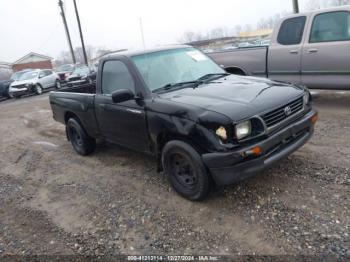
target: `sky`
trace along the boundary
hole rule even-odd
[[[292,0],[146,0],[76,0],[78,7],[84,36],[85,44],[115,50],[124,48],[131,49],[138,49],[143,47],[140,31],[140,17],[142,21],[146,48],[162,45],[177,43],[186,30],[205,33],[216,27],[234,28],[236,25],[255,24],[262,18],[267,18],[278,13],[292,11]],[[48,55],[56,58],[62,50],[69,50],[58,5],[58,0],[0,0],[0,61],[13,62],[30,52],[35,52]],[[74,11],[73,0],[64,0],[67,19],[74,47],[80,46],[79,32]],[[300,0],[301,9],[307,0]]]

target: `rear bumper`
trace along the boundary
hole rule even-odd
[[[316,113],[315,111],[311,111],[302,118],[264,140],[260,142],[233,152],[225,153],[211,153],[202,155],[203,162],[206,165],[217,185],[226,185],[234,183],[252,176],[265,169],[271,166],[275,163],[291,154],[305,144],[311,137],[314,131],[314,126],[311,119]],[[243,156],[246,151],[258,145],[262,150],[262,153],[260,157],[248,160]]]

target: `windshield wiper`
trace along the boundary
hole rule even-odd
[[[192,81],[188,81],[175,83],[171,83],[167,84],[162,87],[156,89],[151,92],[155,93],[164,91],[175,90],[173,89],[177,90],[184,87],[184,86],[188,87],[197,88],[199,85],[204,84],[208,82],[208,80],[212,81],[214,77],[217,78],[218,78],[229,75],[229,73],[210,73],[212,74],[207,74],[201,77],[196,80]]]
[[[199,86],[199,85],[203,83],[203,81],[199,80],[195,80],[197,81],[188,81],[184,82],[172,83],[167,84],[162,87],[156,89],[151,92],[155,93],[165,91],[167,91],[175,89],[179,89],[183,87],[184,86],[189,85],[194,88]]]
[[[226,76],[231,75],[228,73],[212,73],[204,75],[197,80],[203,80],[208,79],[213,80],[213,78],[217,78],[216,79]]]

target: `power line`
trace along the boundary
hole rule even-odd
[[[140,24],[140,30],[142,41],[143,47],[145,50],[145,42],[143,28],[142,18],[140,16],[139,20]]]

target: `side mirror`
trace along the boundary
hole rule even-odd
[[[135,95],[134,94],[131,90],[127,89],[120,89],[122,90],[118,90],[112,93],[112,101],[115,103],[119,103],[133,99],[134,99]]]

